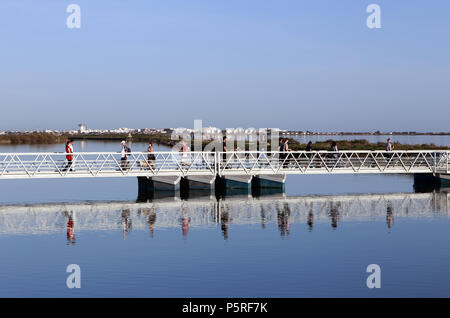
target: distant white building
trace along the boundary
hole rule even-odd
[[[113,130],[117,133],[129,133],[133,131],[135,129],[130,128],[123,127]]]
[[[79,126],[79,128],[78,132],[81,134],[82,134],[87,132],[87,128],[86,124],[81,123],[77,126]]]

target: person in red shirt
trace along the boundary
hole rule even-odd
[[[69,218],[67,224],[67,229],[66,233],[67,237],[67,243],[74,246],[75,242],[74,224],[74,220],[72,215],[69,215]]]
[[[184,204],[183,203],[181,207],[182,211],[182,217],[181,221],[182,233],[183,237],[186,237],[188,233],[191,220],[191,218],[187,216],[187,213],[186,208]]]
[[[70,167],[70,171],[73,171],[72,167],[71,169],[73,159],[73,155],[71,155],[73,152],[73,145],[74,141],[75,140],[71,139],[66,142],[65,152],[66,152],[67,165],[64,167],[63,171],[67,171]]]

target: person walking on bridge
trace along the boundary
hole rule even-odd
[[[388,138],[387,140],[386,147],[386,151],[389,152],[394,150],[394,147],[392,141],[391,143],[391,138]]]
[[[148,157],[148,162],[149,166],[153,169],[155,168],[154,161],[156,158],[154,154],[153,153],[153,145],[151,141],[150,141],[147,149]]]
[[[292,149],[290,149],[288,144],[289,140],[287,138],[285,139],[281,139],[280,142],[279,150],[280,154],[280,160],[282,163],[283,167],[287,167],[289,163],[286,159],[288,156],[288,152]]]
[[[128,154],[132,151],[131,150],[126,144],[126,141],[124,140],[120,143],[122,144],[121,157],[121,167],[122,169],[126,169],[128,165],[127,158],[128,158]]]
[[[338,160],[338,149],[336,141],[333,141],[331,145],[330,152],[331,152],[330,157],[331,158],[330,163],[332,167],[335,166]]]
[[[182,146],[179,152],[183,153],[182,154],[181,161],[181,168],[183,168],[185,166],[190,166],[190,165],[187,161],[188,153],[190,149],[189,148],[185,141],[183,139],[182,144]]]
[[[227,155],[226,153],[228,150],[226,145],[227,141],[227,137],[225,136],[223,137],[222,146],[222,164],[226,169],[230,168],[227,166]]]
[[[73,171],[72,167],[73,161],[73,145],[74,141],[75,140],[71,139],[66,142],[66,146],[65,148],[67,164],[66,165],[63,169],[62,171],[67,171],[69,168],[71,172],[72,171]]]
[[[386,148],[386,152],[392,152],[394,150],[394,146],[392,142],[391,143],[391,138],[389,138],[387,139]],[[392,153],[388,153],[385,155],[385,159],[389,161],[392,157]]]

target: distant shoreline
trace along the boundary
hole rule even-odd
[[[280,135],[289,135],[312,136],[353,136],[357,135],[366,136],[450,136],[450,132],[390,132],[392,133],[384,132],[375,133],[367,132],[314,132],[292,131],[288,131],[286,132],[281,132]]]
[[[172,147],[178,143],[178,140],[172,140],[170,134],[134,134],[130,136],[127,134],[62,134],[58,135],[50,133],[17,133],[15,134],[8,134],[0,135],[0,145],[40,144],[38,145],[64,143],[69,139],[80,140],[89,140],[118,142],[122,140],[137,142],[147,142],[151,141],[155,144]],[[385,142],[370,142],[362,137],[361,139],[343,140],[335,139],[339,150],[384,150],[385,146]],[[450,146],[438,146],[432,143],[428,144],[409,144],[394,142],[395,149],[400,150],[450,150]],[[358,133],[343,134],[326,134],[320,134],[322,136],[330,136],[330,138],[324,141],[317,141],[313,143],[313,150],[329,150],[333,140],[332,136],[370,136]],[[304,150],[307,145],[292,138],[290,138],[289,147],[295,151]],[[203,140],[203,146],[207,145],[212,140]],[[284,134],[280,134],[280,137],[291,137],[293,135]],[[394,134],[379,134],[379,136],[394,136]],[[408,136],[430,135],[425,133]],[[303,135],[306,136],[319,136],[319,134],[315,135]],[[246,149],[250,143],[246,141]],[[445,135],[450,135],[450,133],[445,133]],[[438,135],[444,135],[443,132]]]

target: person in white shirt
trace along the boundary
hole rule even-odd
[[[334,140],[331,145],[330,151],[333,153],[330,156],[332,159],[330,163],[333,165],[335,165],[337,161],[338,157],[338,149],[337,144]]]
[[[126,168],[127,164],[127,157],[129,152],[131,152],[130,148],[126,146],[126,141],[123,140],[121,143],[122,144],[121,157],[121,167],[122,169]]]

